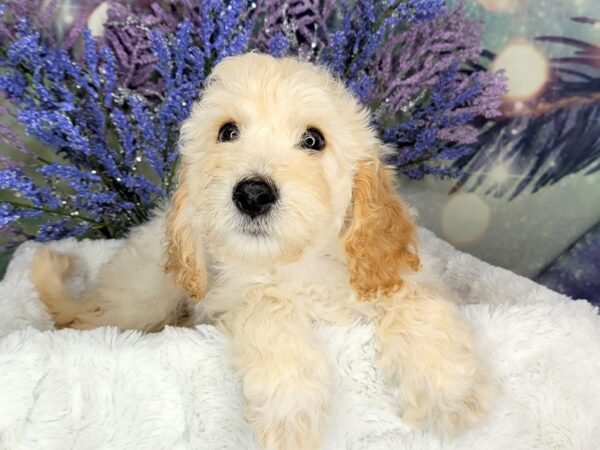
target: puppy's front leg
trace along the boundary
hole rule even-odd
[[[377,333],[380,349],[380,365],[399,388],[405,405],[403,419],[410,425],[417,427],[430,427],[443,435],[453,435],[476,423],[482,418],[493,391],[486,375],[484,366],[475,351],[469,326],[459,315],[455,306],[448,301],[418,286],[406,284],[400,292],[377,302]]]
[[[330,395],[328,370],[324,353],[313,340],[311,322],[302,310],[302,304],[275,288],[254,289],[241,304],[227,314],[226,320],[223,324],[232,337],[232,352],[234,365],[242,377],[244,393],[247,401],[246,418],[254,427],[263,446],[268,449],[309,450],[319,448]]]

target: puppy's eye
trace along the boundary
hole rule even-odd
[[[218,135],[218,142],[229,142],[237,140],[239,138],[240,132],[238,126],[232,122],[228,122],[221,126]]]
[[[322,134],[318,129],[314,128],[308,128],[303,135],[300,142],[300,146],[305,149],[313,150],[318,151],[322,150],[325,146],[325,140]]]

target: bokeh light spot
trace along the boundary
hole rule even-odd
[[[487,10],[494,12],[507,12],[514,8],[517,4],[519,0],[477,0],[477,2]]]
[[[495,59],[492,65],[492,70],[504,70],[508,80],[508,91],[506,95],[507,100],[521,101],[531,99],[537,95],[543,88],[549,77],[549,62],[545,55],[538,50],[530,43],[526,41],[520,40],[511,43],[500,52]]]
[[[479,196],[473,193],[461,193],[450,196],[442,211],[442,229],[447,239],[454,244],[463,245],[475,242],[483,236],[490,223],[491,211],[487,203],[482,200]]]

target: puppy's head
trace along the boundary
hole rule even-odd
[[[203,295],[205,280],[202,249],[206,249],[215,260],[222,264],[270,267],[298,260],[307,248],[339,241],[347,254],[351,282],[363,299],[396,289],[401,284],[400,271],[405,266],[415,269],[418,263],[414,230],[406,210],[396,197],[387,172],[379,162],[382,147],[369,125],[368,113],[343,86],[323,69],[291,58],[277,59],[256,53],[224,59],[213,71],[200,101],[196,104],[190,117],[182,126],[182,158],[179,187],[167,218],[168,257],[167,270],[175,273],[179,284],[198,298]]]

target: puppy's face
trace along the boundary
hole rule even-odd
[[[266,55],[249,54],[223,61],[213,73],[201,100],[182,129],[183,168],[189,197],[188,208],[189,219],[214,257],[221,262],[266,265],[289,262],[299,258],[307,247],[338,238],[351,201],[354,174],[359,161],[365,158],[378,144],[368,125],[368,116],[345,89],[324,71],[312,65],[291,59],[275,59]]]
[[[337,244],[346,253],[350,285],[365,299],[397,290],[402,284],[401,272],[405,268],[416,270],[419,264],[416,235],[410,216],[396,195],[388,172],[379,162],[381,145],[368,125],[368,114],[344,88],[325,71],[310,64],[293,59],[276,59],[266,55],[248,54],[224,60],[214,69],[201,100],[195,106],[191,116],[182,126],[182,160],[179,185],[167,218],[166,271],[174,274],[176,283],[197,299],[203,298],[207,288],[206,250],[215,261],[229,267],[240,265],[251,270],[257,266],[272,267],[297,260],[308,249],[324,245],[328,252]]]

